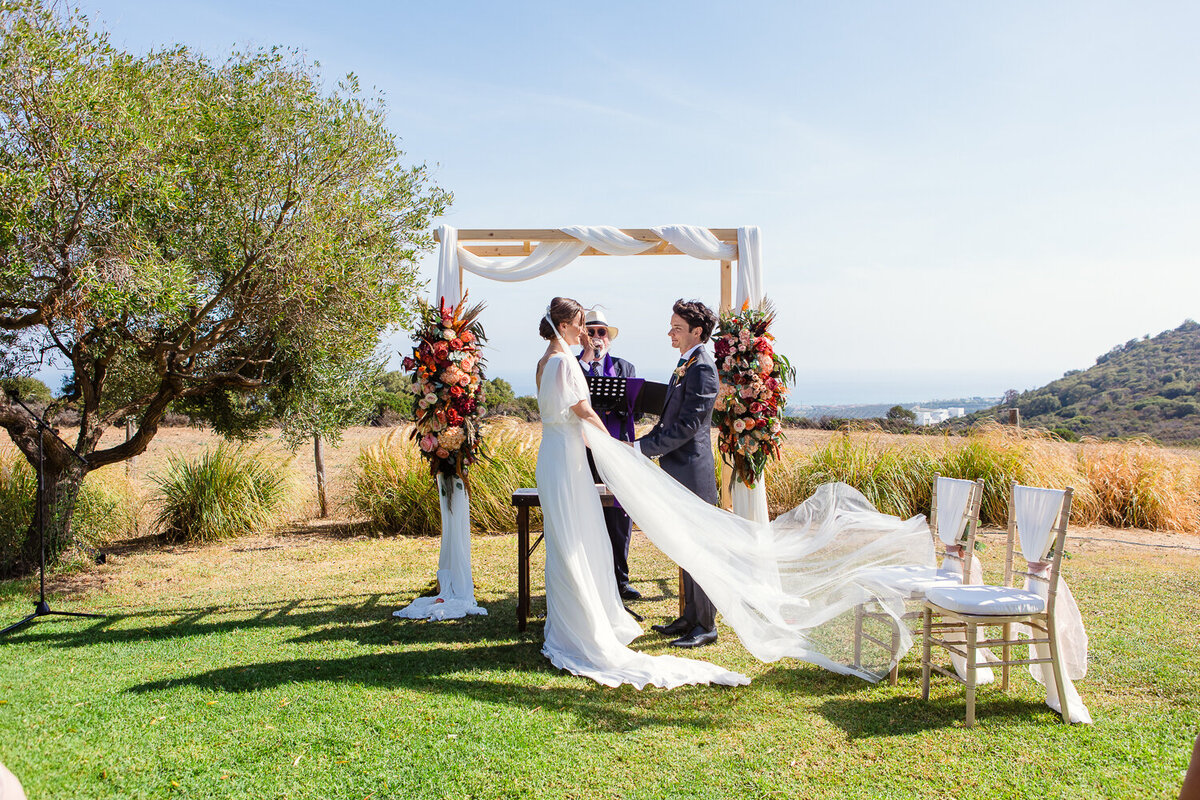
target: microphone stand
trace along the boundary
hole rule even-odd
[[[35,510],[40,549],[40,594],[33,613],[0,631],[0,637],[32,623],[42,616],[60,616],[94,618],[105,618],[104,614],[60,611],[52,610],[46,600],[45,576],[46,570],[45,521],[42,511],[42,503],[44,492],[44,463],[43,436],[47,433],[57,439],[66,449],[73,456],[86,466],[86,460],[54,433],[42,415],[35,414],[15,393],[9,396],[29,413],[35,421],[38,429],[38,451],[36,505]]]

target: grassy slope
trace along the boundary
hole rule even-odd
[[[1096,364],[1084,370],[1074,370],[1045,386],[1021,394],[1017,402],[1024,423],[1051,429],[1067,429],[1078,435],[1108,437],[1145,435],[1166,443],[1200,443],[1200,324],[1189,320],[1179,327],[1142,340],[1132,340],[1099,357]],[[995,408],[968,417],[966,421],[995,416]]]
[[[25,783],[31,797],[481,797],[1120,797],[1173,797],[1200,719],[1200,554],[1184,551],[1110,550],[1079,542],[1067,569],[1091,633],[1092,671],[1079,687],[1097,724],[1066,728],[1039,701],[1035,684],[1022,672],[1009,695],[983,690],[977,729],[964,730],[962,690],[939,679],[931,703],[922,702],[913,654],[905,662],[899,687],[873,686],[798,663],[758,664],[727,630],[704,657],[753,675],[746,689],[611,690],[552,670],[539,654],[540,624],[516,634],[512,535],[475,538],[477,589],[491,616],[447,623],[395,622],[388,612],[429,585],[438,558],[435,539],[332,538],[312,531],[169,551],[129,548],[80,582],[102,576],[106,582],[59,608],[100,609],[107,621],[41,621],[0,647],[0,757]],[[649,622],[669,617],[674,604],[672,566],[639,537],[633,561]],[[0,584],[0,619],[14,619],[26,612],[28,585]],[[668,649],[652,634],[637,645],[655,653]],[[534,564],[535,612],[539,604],[540,565]]]

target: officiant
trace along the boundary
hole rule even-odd
[[[581,338],[582,350],[578,358],[586,375],[628,378],[637,377],[634,364],[610,354],[611,343],[618,337],[619,329],[609,324],[603,312],[597,309],[585,312],[585,332]],[[628,556],[632,525],[629,517],[620,507],[604,507],[603,513],[612,548],[615,578],[621,598],[625,600],[640,600],[642,595],[629,584]],[[633,426],[627,409],[602,410],[597,407],[597,412],[609,433],[620,441],[633,441]],[[601,482],[589,451],[588,458],[594,482]]]

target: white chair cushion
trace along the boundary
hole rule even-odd
[[[926,598],[930,603],[950,611],[968,614],[1006,616],[1039,613],[1045,611],[1045,600],[1035,593],[1019,589],[987,585],[963,585],[959,586],[938,586],[926,592]]]
[[[931,588],[942,586],[950,587],[961,585],[961,578],[957,573],[926,567],[911,565],[882,567],[872,571],[871,575],[887,586],[892,587],[911,596],[927,593]]]

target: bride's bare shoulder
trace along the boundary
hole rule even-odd
[[[538,362],[537,366],[535,378],[539,391],[543,374],[547,365],[554,356],[559,354],[553,351],[547,351]]]

